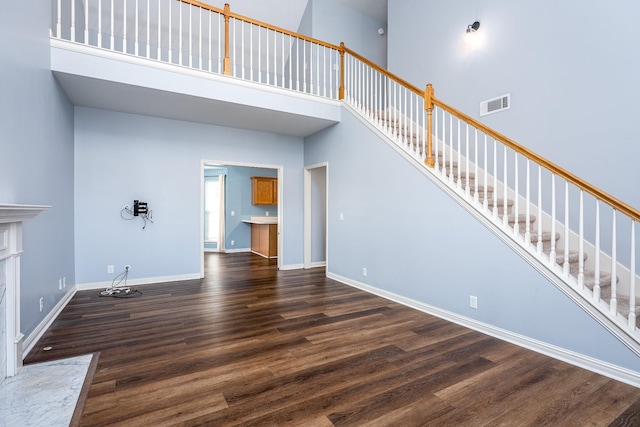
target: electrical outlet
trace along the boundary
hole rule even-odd
[[[269,211],[265,211],[265,216],[269,217],[267,216],[269,216]]]
[[[232,245],[230,246],[234,246],[235,244],[235,240],[231,240],[230,244]]]
[[[478,304],[477,297],[472,295],[470,295],[469,300],[469,304],[471,308],[476,309],[478,308]]]
[[[231,216],[235,216],[235,211],[232,210],[230,213]]]
[[[114,265],[108,265],[107,268],[107,273],[109,274],[113,274],[114,272]]]
[[[44,307],[44,302],[43,297],[40,297],[39,302],[39,311],[42,312]]]
[[[66,288],[66,277],[63,277],[62,281],[62,285],[63,289]]]
[[[62,279],[59,279],[59,290],[62,290]]]
[[[344,219],[344,214],[342,213],[340,213],[339,216],[340,221],[343,221]]]
[[[363,268],[362,270],[362,274],[364,277],[368,277],[367,276],[368,273],[367,268]]]

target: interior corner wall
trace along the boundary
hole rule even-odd
[[[511,93],[511,109],[483,117],[479,120],[636,208],[640,208],[640,194],[635,186],[640,180],[637,118],[640,114],[637,84],[637,71],[640,66],[640,51],[637,47],[637,18],[640,14],[640,2],[625,0],[614,3],[598,1],[562,2],[551,0],[525,0],[514,2],[498,0],[462,0],[454,2],[446,0],[388,0],[388,63],[390,71],[420,87],[433,83],[436,97],[474,117],[479,119],[479,102]],[[482,23],[477,33],[482,44],[474,51],[466,50],[463,41],[466,27],[477,19]]]
[[[283,249],[283,266],[302,265],[303,193],[303,143],[302,138],[122,113],[75,107],[75,123],[76,277],[80,284],[111,282],[115,275],[107,273],[107,265],[114,265],[118,273],[126,263],[131,265],[130,279],[160,278],[199,274],[201,255],[201,202],[202,160],[283,167]],[[153,214],[153,221],[143,229],[142,219],[124,220],[120,214],[125,205],[131,205],[134,199],[146,201]]]
[[[333,0],[311,0],[311,27],[307,25],[303,28],[311,28],[311,33],[302,33],[317,39],[337,45],[344,41],[346,46],[383,68],[387,67],[387,35],[378,35],[378,29],[387,27],[386,22],[381,22],[361,14],[350,8]]]
[[[74,274],[73,181],[73,107],[50,71],[49,31],[51,22],[50,6],[32,0],[5,3],[0,18],[0,68],[2,76],[0,84],[0,125],[2,129],[0,163],[0,203],[15,203],[48,205],[52,208],[23,223],[23,240],[24,252],[21,257],[21,330],[27,337],[40,324],[75,282]],[[59,281],[64,278],[68,288],[59,291]],[[43,312],[38,308],[41,297],[44,303]]]
[[[328,242],[329,248],[328,273],[390,292],[518,334],[635,371],[640,373],[640,359],[572,301],[422,173],[410,164],[349,111],[343,111],[341,123],[305,139],[305,165],[327,162],[329,171]],[[469,295],[478,297],[478,309],[469,308]],[[362,268],[367,268],[367,276],[363,277]]]

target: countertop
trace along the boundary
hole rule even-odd
[[[277,224],[278,222],[278,217],[269,217],[266,216],[262,217],[252,217],[249,219],[243,219],[242,222],[252,224]]]

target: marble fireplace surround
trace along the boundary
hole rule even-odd
[[[22,343],[24,336],[20,330],[20,257],[23,251],[22,238],[22,224],[24,220],[30,219],[51,206],[13,204],[0,204],[0,261],[3,265],[0,271],[3,276],[0,280],[0,285],[4,284],[0,289],[0,335],[2,339],[0,346],[0,383],[7,377],[16,376],[22,365]]]

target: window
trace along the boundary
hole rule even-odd
[[[220,214],[221,200],[220,181],[219,177],[206,178],[204,187],[205,211],[205,242],[214,243],[218,243],[220,232]]]

